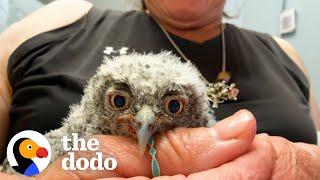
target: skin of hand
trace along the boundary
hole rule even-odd
[[[157,159],[160,165],[162,174],[167,175],[183,174],[187,175],[217,167],[234,159],[240,156],[248,151],[256,134],[256,122],[252,114],[245,110],[243,110],[233,115],[218,123],[213,128],[195,128],[191,129],[185,128],[179,128],[160,134],[156,138],[156,142],[155,147],[157,151]],[[66,171],[62,169],[61,164],[62,157],[58,159],[39,175],[34,178],[39,179],[93,179],[113,177],[131,177],[140,176],[151,177],[151,159],[147,152],[141,157],[138,146],[135,140],[129,138],[117,136],[98,135],[93,137],[99,140],[99,151],[103,153],[104,157],[113,157],[117,160],[118,166],[114,171],[94,171],[90,170],[84,171]],[[74,153],[76,157],[84,157],[89,159],[95,156],[95,152],[87,151],[78,151]],[[11,176],[0,173],[0,179],[14,179],[21,176]]]
[[[153,178],[157,180],[182,179],[288,179],[320,179],[320,148],[316,146],[302,143],[293,143],[281,137],[272,137],[265,134],[255,135],[256,131],[256,121],[253,115],[246,110],[242,110],[218,123],[213,128],[196,128],[192,129],[180,128],[158,135],[156,142],[157,156],[161,169],[161,173],[167,176]],[[134,177],[128,179],[137,180],[143,180],[150,179],[151,175],[150,164],[150,158],[147,154],[140,156],[137,144],[132,140],[127,138],[115,136],[104,136],[100,135],[95,137],[100,141],[100,149],[106,157],[111,156],[117,159],[118,166],[115,171],[65,171],[61,168],[61,158],[36,177],[36,179],[96,179],[100,178],[113,179],[125,179],[125,177]],[[92,152],[77,152],[75,156],[91,158]],[[2,174],[1,177],[8,179],[17,179],[19,176],[11,176]]]

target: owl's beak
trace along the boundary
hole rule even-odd
[[[142,108],[137,114],[135,117],[135,128],[138,141],[139,149],[141,156],[145,152],[148,141],[153,134],[153,127],[155,123],[156,119],[156,116],[154,112],[150,106],[145,105]]]

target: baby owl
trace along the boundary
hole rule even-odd
[[[78,133],[80,137],[85,137],[96,134],[106,134],[119,135],[136,138],[140,149],[144,153],[149,138],[156,133],[166,131],[178,127],[195,127],[208,126],[214,124],[215,120],[206,95],[207,88],[202,76],[195,66],[188,62],[181,62],[180,58],[173,55],[169,52],[162,52],[159,54],[142,54],[134,53],[127,55],[118,56],[111,59],[106,58],[104,62],[98,69],[96,74],[89,80],[87,85],[84,90],[84,94],[81,101],[77,105],[72,105],[68,117],[64,119],[62,127],[58,129],[50,131],[45,135],[51,144],[52,150],[52,161],[65,153],[61,140],[63,136],[73,133]]]

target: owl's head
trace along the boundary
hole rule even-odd
[[[206,85],[199,72],[195,66],[190,63],[184,63],[177,57],[168,52],[163,52],[159,54],[139,54],[135,53],[112,58],[112,60],[106,59],[97,72],[91,79],[85,90],[85,94],[82,103],[87,114],[97,126],[102,128],[102,132],[133,137],[138,139],[140,148],[143,152],[148,140],[151,135],[171,129],[175,127],[196,127],[205,126],[213,117],[206,95]]]

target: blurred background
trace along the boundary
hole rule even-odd
[[[235,24],[242,27],[268,33],[274,36],[282,37],[291,43],[299,52],[310,74],[310,78],[313,86],[312,88],[315,94],[317,101],[320,102],[320,47],[318,43],[320,43],[320,11],[318,10],[320,6],[320,0],[310,0],[306,1],[298,0],[270,0],[266,1],[258,0],[227,0],[225,11],[226,16],[225,21]],[[0,33],[9,25],[22,18],[31,12],[52,1],[53,0],[0,0]],[[139,7],[139,1],[135,0],[91,0],[97,7],[126,11],[140,8]]]

